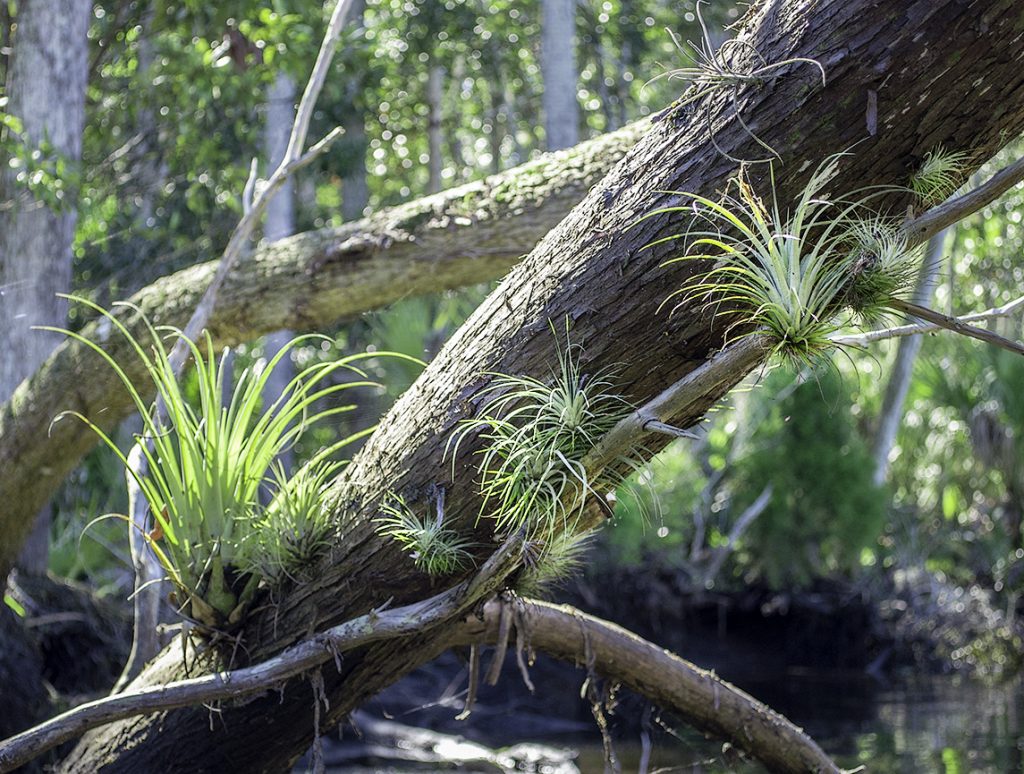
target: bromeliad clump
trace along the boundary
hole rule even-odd
[[[738,195],[726,194],[718,202],[696,194],[679,193],[691,201],[687,205],[661,209],[649,214],[686,213],[693,217],[688,231],[662,239],[654,244],[682,238],[688,241],[688,253],[667,262],[702,260],[715,262],[710,270],[697,276],[674,294],[713,310],[730,321],[729,330],[740,324],[752,332],[768,333],[774,343],[774,352],[799,364],[813,363],[833,346],[831,336],[841,327],[836,316],[848,306],[864,319],[877,317],[914,284],[916,256],[896,222],[874,213],[869,203],[884,190],[879,188],[854,199],[828,199],[823,190],[836,172],[841,154],[831,157],[818,167],[790,210],[780,207],[771,170],[771,203],[766,206],[741,175],[737,180]]]
[[[581,365],[582,348],[569,343],[558,355],[559,362],[548,383],[526,376],[517,377],[498,373],[487,391],[491,396],[485,403],[478,418],[465,421],[450,441],[449,450],[454,454],[470,432],[479,431],[483,445],[479,467],[482,501],[480,516],[493,519],[496,532],[502,536],[523,528],[528,538],[546,543],[563,532],[575,533],[588,496],[617,488],[623,477],[613,469],[636,469],[642,464],[628,457],[594,479],[582,462],[597,441],[633,409],[631,403],[614,389],[610,369],[587,375]]]
[[[143,474],[132,473],[149,506],[156,527],[145,536],[173,586],[178,609],[209,629],[227,629],[240,621],[261,583],[272,586],[295,574],[323,548],[331,523],[324,501],[327,484],[340,465],[325,461],[328,455],[362,435],[349,437],[322,451],[290,478],[273,468],[274,459],[312,425],[352,407],[317,408],[323,401],[355,387],[372,384],[366,380],[324,385],[327,377],[341,368],[359,372],[353,365],[360,355],[310,366],[296,375],[270,407],[262,407],[261,394],[274,367],[298,345],[318,337],[303,335],[282,348],[262,370],[246,369],[237,380],[226,406],[223,399],[227,378],[223,360],[218,368],[208,335],[203,349],[186,339],[194,365],[198,401],[189,401],[170,364],[163,337],[184,338],[179,329],[153,326],[142,316],[149,337],[144,347],[116,316],[85,300],[77,299],[101,314],[125,338],[144,367],[166,409],[161,415],[145,402],[120,365],[98,345],[78,333],[63,331],[99,354],[118,375],[143,419],[144,433],[139,440],[146,463]],[[67,412],[89,425],[132,471],[123,453],[93,422],[77,412]],[[261,487],[273,492],[268,505],[260,505]]]

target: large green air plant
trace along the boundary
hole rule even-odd
[[[377,531],[382,535],[394,539],[409,553],[418,568],[431,575],[438,576],[450,575],[469,566],[471,559],[469,550],[474,544],[443,524],[443,509],[439,506],[436,518],[422,518],[414,513],[403,498],[393,494],[381,506],[381,515],[376,518]]]
[[[321,495],[337,466],[324,461],[328,455],[366,433],[345,438],[317,455],[290,480],[272,472],[273,460],[311,426],[354,407],[345,405],[321,408],[325,401],[334,403],[343,391],[372,383],[363,380],[331,384],[326,378],[342,368],[360,373],[353,364],[361,355],[314,365],[298,372],[271,406],[262,407],[261,394],[274,367],[297,346],[320,337],[302,335],[285,346],[263,367],[243,370],[224,406],[227,375],[223,360],[218,368],[208,334],[203,348],[187,340],[194,366],[198,401],[190,401],[169,363],[165,336],[172,340],[184,336],[178,329],[153,326],[142,316],[148,335],[146,343],[136,340],[116,316],[87,301],[77,299],[98,312],[125,338],[142,364],[166,409],[162,418],[146,402],[119,363],[94,342],[74,332],[64,332],[99,354],[120,378],[144,421],[141,443],[146,463],[144,474],[135,476],[156,525],[145,537],[175,589],[175,597],[182,612],[210,628],[223,628],[238,623],[262,580],[273,583],[299,569],[325,541],[328,515],[321,508]],[[109,437],[89,419],[76,412],[68,412],[88,424],[131,471],[126,458]],[[266,507],[260,505],[261,487],[276,492]]]
[[[708,308],[728,322],[727,336],[739,325],[744,332],[769,334],[776,353],[799,364],[814,363],[833,346],[830,336],[840,327],[837,317],[844,308],[851,307],[864,319],[873,319],[888,309],[888,303],[913,285],[915,257],[895,221],[873,213],[870,204],[884,189],[871,190],[853,199],[828,199],[823,191],[836,172],[842,154],[828,158],[816,170],[790,210],[783,210],[776,195],[773,169],[770,174],[771,199],[767,207],[740,174],[737,183],[738,195],[727,194],[717,201],[696,194],[682,193],[688,202],[649,214],[682,213],[692,218],[689,230],[654,243],[686,239],[689,252],[666,263],[700,260],[713,262],[712,269],[693,278],[672,296]]]
[[[614,371],[605,369],[589,375],[581,366],[582,347],[570,344],[558,352],[558,366],[547,383],[531,377],[496,374],[487,391],[489,395],[478,418],[465,421],[451,439],[448,450],[455,456],[459,447],[471,432],[478,432],[482,445],[479,469],[482,500],[480,516],[492,519],[498,536],[524,529],[528,539],[547,543],[551,537],[564,532],[575,533],[588,497],[611,491],[623,482],[620,471],[637,469],[642,464],[627,456],[596,477],[590,476],[582,461],[599,439],[634,408],[613,386]]]
[[[820,71],[822,87],[826,82],[826,74],[820,62],[807,57],[794,57],[771,63],[747,40],[735,38],[727,40],[716,50],[701,10],[701,2],[696,3],[696,13],[702,35],[699,44],[688,40],[685,47],[674,32],[667,30],[678,51],[692,61],[691,66],[671,69],[651,79],[684,80],[692,85],[675,105],[681,107],[703,100],[709,137],[721,154],[735,161],[741,162],[718,146],[713,129],[712,100],[706,98],[718,93],[728,94],[735,118],[751,138],[772,156],[778,157],[776,151],[758,137],[742,117],[739,102],[740,91],[746,87],[759,87],[783,75],[787,68],[801,64],[813,66]],[[768,161],[763,159],[746,161]]]

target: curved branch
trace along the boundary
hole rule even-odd
[[[905,232],[917,243],[923,243],[943,230],[974,213],[996,200],[1012,187],[1024,179],[1024,156],[1013,163],[997,172],[986,182],[964,195],[946,202],[925,212],[904,226]]]
[[[877,341],[910,336],[942,330],[947,330],[948,326],[927,322],[923,322],[870,331],[861,334],[843,335],[836,335],[829,338],[836,344],[842,346],[863,346]],[[972,323],[1007,317],[1024,307],[1024,295],[1006,304],[979,312],[963,315],[953,318],[962,323]]]
[[[731,684],[623,628],[568,606],[560,606],[532,600],[522,600],[522,614],[530,645],[561,659],[585,666],[591,658],[595,672],[622,683],[697,729],[730,742],[764,764],[770,771],[803,774],[810,772],[840,772],[839,767],[800,729],[784,717]],[[473,618],[463,623],[463,635],[468,642],[496,642],[499,636],[502,602],[492,601],[485,606],[483,620]]]
[[[513,536],[485,563],[473,578],[447,591],[423,601],[391,610],[376,610],[327,630],[284,650],[280,654],[257,665],[228,672],[220,672],[116,695],[86,703],[0,743],[0,772],[12,771],[46,751],[91,729],[121,719],[206,703],[241,698],[266,691],[333,659],[341,653],[376,642],[418,632],[465,612],[480,601],[492,595],[521,558],[521,537]]]

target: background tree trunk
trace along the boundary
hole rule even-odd
[[[437,486],[446,489],[446,522],[484,544],[492,541],[488,519],[475,526],[481,503],[474,483],[476,444],[465,442],[455,459],[444,459],[444,446],[459,421],[475,412],[493,371],[546,377],[558,346],[548,324],[570,320],[572,341],[583,346],[585,371],[616,364],[618,387],[639,404],[702,365],[722,344],[722,329],[698,310],[684,305],[671,314],[658,307],[698,266],[662,265],[681,245],[648,246],[656,239],[683,232],[687,221],[668,215],[637,219],[681,198],[666,191],[693,191],[714,197],[737,168],[714,144],[737,156],[756,156],[759,146],[733,116],[732,100],[710,97],[712,141],[703,104],[670,107],[621,163],[556,227],[481,306],[397,404],[337,486],[338,533],[331,554],[317,568],[314,582],[298,586],[245,628],[246,658],[258,660],[310,632],[364,613],[388,600],[394,606],[426,597],[442,584],[419,573],[395,543],[379,538],[371,521],[387,492],[400,492],[415,511],[432,507]],[[858,144],[830,186],[837,194],[872,185],[903,185],[917,162],[937,144],[984,159],[1024,127],[1024,21],[1015,0],[993,0],[982,7],[958,0],[902,1],[880,6],[872,0],[820,0],[786,4],[766,3],[751,8],[741,34],[750,45],[732,51],[757,67],[757,51],[768,63],[799,55],[818,59],[829,73],[825,89],[815,68],[794,66],[778,79],[740,93],[738,103],[747,124],[782,155],[775,178],[783,203],[794,197],[823,158]],[[66,760],[65,771],[215,770],[229,764],[235,770],[278,771],[290,765],[311,740],[314,696],[308,685],[295,681],[276,694],[220,712],[211,731],[207,710],[186,710],[115,725],[88,736]],[[369,696],[446,646],[444,626],[378,647],[371,646],[322,671],[329,709],[320,712],[321,728],[329,728]],[[688,427],[754,366],[749,364],[721,373],[708,391],[671,420]],[[136,682],[152,685],[180,673],[180,660],[167,658]],[[877,204],[904,213],[909,196],[894,190]],[[867,112],[869,90],[878,93],[877,133],[870,136]],[[766,167],[750,168],[751,183],[765,196]]]
[[[264,150],[268,170],[276,169],[284,158],[295,114],[296,87],[293,78],[282,72],[277,75],[267,94],[267,105],[264,138]],[[263,229],[264,239],[269,245],[293,235],[295,230],[294,181],[289,179],[268,206]],[[280,361],[265,384],[262,396],[264,407],[273,405],[296,373],[290,356]],[[265,339],[264,356],[268,364],[293,337],[292,331],[285,329],[268,334]],[[278,459],[288,472],[294,467],[294,451],[290,446],[280,454]]]
[[[576,145],[579,137],[579,111],[577,97],[578,74],[576,69],[575,0],[542,0],[542,34],[541,63],[544,88],[542,101],[547,150],[556,150]]]
[[[0,285],[0,400],[7,400],[21,381],[32,373],[59,342],[59,337],[33,330],[33,326],[64,324],[67,304],[55,294],[70,290],[72,249],[76,220],[76,187],[72,174],[64,175],[65,193],[58,206],[17,179],[18,174],[32,174],[23,161],[17,169],[2,160],[0,183]],[[18,5],[13,50],[6,92],[9,100],[5,111],[20,120],[27,154],[41,148],[44,159],[62,158],[70,174],[76,172],[81,153],[87,71],[88,27],[92,4],[84,0],[34,0]],[[45,571],[48,552],[49,507],[43,507],[32,539],[20,561],[21,569],[38,574]],[[0,577],[7,578],[10,557],[0,557]]]
[[[890,461],[889,456],[895,444],[898,431],[902,421],[904,405],[911,381],[914,365],[923,340],[921,334],[902,338],[898,342],[896,358],[887,383],[873,450],[875,464],[874,483],[880,487],[887,479]],[[920,306],[929,306],[934,290],[934,284],[943,259],[948,229],[929,239],[926,247],[912,302]]]

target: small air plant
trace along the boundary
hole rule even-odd
[[[515,584],[515,591],[522,596],[535,597],[543,596],[551,586],[556,586],[570,579],[582,566],[583,556],[589,548],[596,533],[595,529],[581,532],[563,532],[549,536],[546,540],[529,542],[524,549],[524,565]]]
[[[270,586],[280,586],[287,580],[295,580],[329,544],[328,539],[332,525],[327,495],[331,483],[343,465],[340,461],[314,460],[305,464],[289,477],[278,462],[272,466],[273,494],[267,506],[257,512],[250,541],[243,551],[243,565],[251,575],[264,578]]]
[[[443,524],[443,512],[440,506],[436,518],[425,520],[414,513],[403,498],[397,495],[393,495],[379,506],[382,514],[376,518],[377,532],[383,536],[394,539],[410,553],[417,567],[432,576],[446,576],[464,569],[470,565],[472,558],[469,550],[474,544]]]
[[[594,480],[581,461],[596,442],[634,407],[614,389],[610,369],[588,375],[582,370],[580,346],[569,345],[557,355],[559,362],[549,384],[534,378],[497,374],[488,390],[493,396],[484,404],[480,418],[464,421],[448,444],[454,460],[460,445],[471,431],[480,431],[484,446],[480,465],[482,502],[480,514],[494,518],[497,534],[507,534],[524,527],[529,539],[546,540],[546,536],[572,530],[590,494],[617,486],[623,480],[615,468],[638,468],[641,464],[626,458]]]
[[[876,216],[853,220],[848,230],[849,239],[847,264],[849,276],[845,290],[844,301],[863,324],[877,323],[891,311],[892,300],[902,298],[912,291],[916,281],[921,251],[908,247],[906,233],[896,219]]]
[[[285,545],[294,540],[308,548],[319,543],[321,518],[311,501],[331,466],[321,467],[317,461],[303,470],[297,482],[278,483],[278,503],[262,514],[257,497],[276,457],[312,425],[353,406],[316,409],[318,403],[355,387],[373,384],[363,380],[321,387],[327,377],[342,368],[361,374],[353,365],[362,355],[314,365],[299,372],[265,412],[260,397],[275,365],[296,346],[320,337],[302,335],[283,347],[261,371],[246,369],[238,378],[227,406],[222,404],[227,376],[223,363],[218,367],[208,334],[203,348],[186,339],[195,368],[198,403],[189,401],[170,363],[163,336],[184,337],[178,329],[153,326],[142,316],[149,340],[144,347],[115,315],[84,299],[74,299],[101,314],[126,341],[139,359],[166,407],[166,418],[157,418],[121,366],[98,344],[73,331],[60,331],[96,352],[116,372],[143,419],[144,433],[140,443],[147,463],[145,473],[138,477],[117,445],[90,420],[78,412],[65,412],[89,425],[135,477],[156,525],[145,537],[170,580],[180,609],[207,628],[222,629],[239,623],[262,579],[252,555],[268,545],[265,522],[291,522],[292,528],[313,527],[314,535],[282,537],[276,558],[284,563],[292,550]],[[318,455],[318,460],[366,433],[344,439]],[[283,565],[271,571],[273,575],[286,571]],[[307,510],[301,515],[294,509],[300,505]],[[118,303],[141,315],[138,308]]]
[[[941,146],[937,146],[933,151],[927,152],[920,168],[915,172],[910,181],[910,188],[925,207],[933,206],[942,202],[954,193],[964,181],[965,173],[970,156],[967,152],[948,152]]]
[[[822,86],[826,85],[826,73],[819,61],[804,57],[794,57],[770,64],[749,41],[734,38],[725,41],[716,52],[710,33],[701,12],[702,2],[696,3],[696,13],[702,35],[700,42],[686,41],[691,55],[674,32],[666,29],[678,51],[692,60],[692,66],[671,69],[651,79],[648,83],[661,79],[674,80],[679,79],[688,81],[692,86],[675,105],[681,107],[699,101],[712,94],[728,90],[734,115],[748,135],[772,156],[778,157],[777,152],[756,135],[743,119],[739,107],[739,91],[745,86],[760,86],[782,75],[781,70],[791,65],[808,64],[820,70]],[[712,109],[710,103],[705,108],[710,138],[720,153],[737,162],[745,161],[733,157],[719,147],[712,131]],[[744,58],[743,53],[747,54],[747,62],[739,64]],[[747,160],[752,163],[769,159]]]
[[[830,336],[841,327],[835,318],[844,306],[851,306],[862,319],[875,319],[893,299],[913,284],[913,257],[896,223],[872,213],[869,201],[885,189],[879,189],[850,200],[828,200],[822,192],[835,173],[842,153],[828,158],[817,168],[791,210],[783,213],[775,192],[774,171],[771,175],[771,207],[766,207],[741,176],[738,181],[739,196],[726,195],[718,202],[695,194],[684,194],[693,204],[656,211],[696,213],[697,228],[654,244],[682,237],[690,240],[688,254],[669,261],[712,260],[715,266],[673,294],[714,309],[717,315],[733,318],[728,330],[742,323],[751,332],[769,333],[776,353],[800,366],[814,364],[834,346]]]

